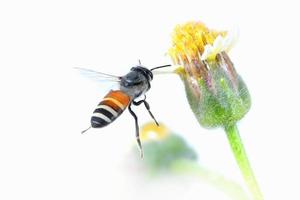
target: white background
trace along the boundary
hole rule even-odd
[[[148,1],[34,1],[29,1],[1,1],[0,6],[0,100],[0,199],[119,199],[150,198],[162,199],[166,196],[175,199],[227,199],[221,192],[203,188],[197,189],[185,186],[178,195],[170,188],[164,188],[164,184],[148,190],[154,193],[148,194],[141,192],[145,186],[136,184],[137,177],[132,176],[134,167],[124,168],[130,161],[130,149],[135,145],[134,136],[134,123],[127,111],[111,126],[98,130],[91,130],[87,135],[81,135],[80,131],[88,127],[91,113],[104,94],[101,86],[79,78],[72,67],[85,67],[121,76],[140,59],[144,65],[151,67],[171,63],[165,54],[170,45],[170,35],[175,25],[191,20],[200,20],[213,28],[238,27],[240,35],[238,43],[230,53],[231,59],[249,87],[253,101],[252,109],[239,124],[240,131],[251,162],[266,199],[300,199],[299,188],[299,111],[299,8],[297,1],[226,1],[222,0]],[[156,117],[188,140],[191,145],[199,151],[200,163],[223,174],[227,177],[242,183],[241,178],[222,129],[208,130],[200,127],[189,109],[181,82],[175,75],[161,75],[154,78],[151,90],[148,94],[148,100]],[[150,120],[144,108],[136,109],[141,124]]]

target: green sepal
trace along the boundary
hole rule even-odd
[[[192,86],[190,81],[186,80],[190,78],[182,74],[181,78],[184,82],[187,98],[191,108],[197,119],[202,126],[207,128],[218,127],[223,127],[229,124],[234,124],[242,118],[249,111],[251,104],[251,100],[249,92],[243,80],[239,75],[235,78],[236,82],[231,81],[229,76],[227,75],[222,68],[218,67],[214,68],[212,67],[209,72],[210,78],[210,85],[202,78],[198,78],[198,88],[200,96],[195,95],[194,91],[196,86]]]

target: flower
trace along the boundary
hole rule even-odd
[[[228,126],[226,125],[234,124],[244,116],[249,111],[251,103],[249,92],[243,80],[237,73],[232,62],[227,54],[233,46],[236,40],[233,34],[226,31],[220,31],[208,29],[202,22],[190,22],[185,24],[176,26],[173,33],[172,42],[172,46],[169,50],[169,54],[176,65],[180,65],[175,72],[180,75],[185,87],[188,101],[194,114],[202,126],[207,127]]]
[[[154,122],[150,122],[141,127],[140,137],[144,144],[143,145],[145,157],[143,158],[145,164],[148,168],[154,172],[163,171],[170,168],[173,164],[175,162],[179,160],[185,160],[192,161],[197,160],[197,155],[195,151],[189,146],[185,140],[178,135],[174,133],[161,122],[159,127]]]
[[[140,137],[141,141],[144,142],[148,142],[154,140],[162,140],[169,136],[169,134],[170,130],[163,124],[160,124],[158,127],[156,124],[152,123],[149,122],[149,123],[143,125],[141,130]]]
[[[159,127],[153,122],[149,122],[141,127],[141,132],[140,136],[144,143],[145,156],[143,159],[143,164],[141,169],[145,169],[148,174],[152,176],[152,178],[161,175],[165,176],[166,174],[173,175],[188,176],[186,177],[194,176],[202,182],[213,188],[221,191],[231,199],[240,200],[248,200],[246,193],[240,185],[220,174],[206,167],[197,160],[198,156],[195,150],[181,137],[169,129],[168,127],[161,123]],[[179,180],[182,186],[182,179]],[[144,170],[137,170],[140,172]],[[189,182],[191,179],[187,179]],[[199,194],[201,195],[201,189]]]
[[[182,65],[175,72],[179,74],[184,84],[188,101],[194,114],[201,125],[208,128],[213,127],[223,127],[225,131],[233,153],[235,157],[245,181],[255,200],[263,200],[263,196],[258,185],[250,164],[240,136],[238,130],[236,123],[249,111],[251,104],[250,95],[244,82],[236,71],[232,62],[227,54],[235,42],[235,38],[229,33],[225,31],[219,31],[208,29],[202,22],[191,22],[177,26],[174,31],[172,41],[172,46],[169,50],[169,54],[176,65]]]

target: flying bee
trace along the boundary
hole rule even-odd
[[[83,133],[92,128],[101,128],[107,126],[120,116],[127,107],[130,113],[133,117],[135,121],[135,127],[136,137],[137,143],[141,151],[141,158],[143,155],[142,146],[140,141],[139,132],[138,117],[134,112],[131,107],[133,105],[138,106],[143,104],[154,121],[159,127],[159,124],[150,110],[150,106],[146,100],[146,93],[151,87],[150,83],[153,79],[153,75],[152,71],[157,69],[172,66],[170,65],[164,65],[148,69],[139,63],[139,65],[132,67],[126,75],[122,76],[116,76],[103,73],[87,69],[77,68],[79,70],[85,75],[95,79],[100,80],[116,82],[118,89],[114,90],[110,90],[106,96],[102,100],[98,105],[94,111],[91,118],[91,126],[82,132]],[[144,99],[136,101],[140,96],[144,96]]]

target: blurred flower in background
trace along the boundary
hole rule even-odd
[[[173,181],[178,177],[180,184],[185,185],[187,180],[191,185],[202,186],[197,184],[199,181],[221,192],[231,199],[238,200],[248,200],[247,195],[239,184],[214,171],[210,170],[203,166],[198,161],[198,156],[196,152],[185,140],[162,123],[158,127],[154,122],[150,122],[141,127],[140,135],[143,143],[144,155],[143,161],[139,156],[135,156],[135,162],[138,166],[142,161],[142,164],[139,168],[138,172],[151,177],[154,179],[159,179],[160,177],[168,175],[168,179],[166,180]],[[201,198],[201,192],[197,192],[193,198]],[[181,179],[183,176],[193,178],[191,179]],[[137,148],[134,148],[134,155],[138,155],[136,152]],[[177,196],[176,191],[174,191],[173,197]],[[204,199],[210,199],[212,198],[206,197]]]
[[[193,161],[197,161],[197,155],[195,151],[186,143],[184,139],[177,135],[171,132],[164,124],[160,123],[160,127],[153,123],[148,123],[143,126],[141,130],[141,139],[143,143],[145,158],[143,159],[146,166],[150,169],[154,171],[169,170],[176,161],[180,160]]]

